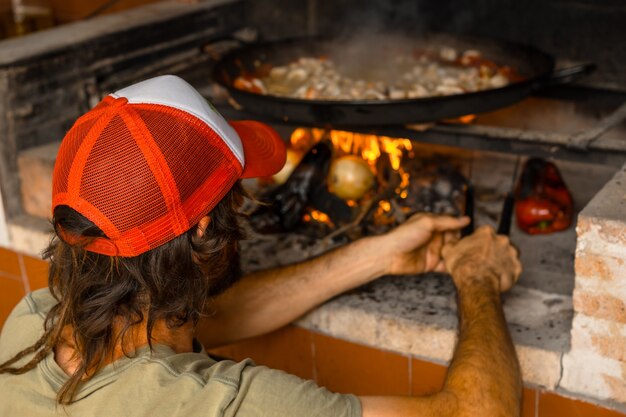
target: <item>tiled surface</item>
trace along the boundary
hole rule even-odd
[[[29,256],[23,255],[22,257],[26,275],[28,279],[30,286],[30,290],[33,291],[42,288],[47,287],[48,283],[48,262],[35,258]]]
[[[227,359],[242,360],[246,358],[251,358],[259,365],[264,365],[276,369],[280,369],[306,379],[313,379],[312,334],[307,330],[293,326],[287,326],[272,333],[261,337],[257,337],[243,342],[211,350],[209,352]]]
[[[559,396],[553,393],[541,392],[539,396],[538,410],[537,417],[624,417],[625,414],[603,408],[598,407],[592,404]]]
[[[5,248],[0,248],[0,327],[3,325],[10,312],[19,301],[27,292],[47,286],[47,279],[48,263],[39,259],[20,254]]]
[[[407,395],[409,391],[409,358],[380,350],[332,338],[314,332],[313,337],[315,345],[315,366],[318,384],[336,392],[349,393],[360,395]]]
[[[10,250],[4,248],[0,248],[0,272],[18,277],[22,276],[19,262],[18,254]]]
[[[439,391],[443,386],[447,370],[445,366],[426,361],[416,359],[412,359],[411,364],[411,394],[416,395],[422,395],[431,394]]]
[[[536,417],[536,403],[538,394],[536,390],[531,388],[524,387],[522,394],[521,417]]]
[[[6,274],[0,273],[0,328],[1,328],[9,314],[15,306],[25,294],[23,283],[21,278],[15,278]]]

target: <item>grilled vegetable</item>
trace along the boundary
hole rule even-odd
[[[358,200],[366,194],[372,187],[374,183],[374,176],[368,164],[360,157],[353,155],[347,155],[342,157],[335,159],[331,165],[328,177],[328,190],[332,193],[345,200]]]
[[[250,215],[250,224],[257,231],[263,233],[279,233],[293,230],[301,221],[311,197],[319,188],[324,186],[332,154],[332,147],[327,142],[319,142],[306,154],[291,174],[285,183],[270,191],[265,195],[258,197],[260,201],[267,204],[262,205]]]
[[[530,234],[544,234],[563,230],[568,228],[571,224],[573,212],[573,202],[572,197],[564,182],[556,165],[540,158],[531,158],[526,163],[515,192],[515,210],[518,228]]]

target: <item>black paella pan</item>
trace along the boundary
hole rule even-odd
[[[416,49],[429,49],[451,47],[461,51],[471,49],[479,51],[483,57],[498,64],[512,67],[520,77],[503,87],[459,94],[412,99],[356,100],[324,100],[291,98],[260,94],[238,89],[233,86],[235,79],[243,74],[253,74],[263,67],[285,65],[302,57],[333,56],[333,60],[353,60],[355,55],[350,53],[355,46],[354,41],[346,43],[335,39],[321,38],[301,38],[275,42],[246,45],[232,50],[220,58],[213,69],[213,78],[228,90],[233,99],[247,111],[282,122],[321,126],[347,126],[392,125],[429,122],[490,111],[510,105],[526,97],[536,90],[549,85],[569,82],[596,69],[593,64],[586,64],[555,71],[553,57],[533,47],[490,39],[442,34],[429,34],[404,39],[402,43]],[[387,54],[401,51],[394,40],[381,53],[374,45],[368,50],[369,44],[365,41],[361,47],[374,61],[389,62]],[[340,53],[345,46],[345,54]]]

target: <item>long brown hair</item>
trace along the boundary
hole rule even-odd
[[[206,309],[208,300],[228,288],[240,275],[238,252],[238,242],[244,235],[239,220],[238,210],[245,194],[238,182],[211,212],[211,220],[204,234],[199,237],[196,227],[166,244],[133,258],[110,257],[86,251],[80,245],[69,245],[55,233],[43,257],[50,260],[49,287],[57,303],[48,313],[44,323],[44,333],[36,343],[20,352],[0,366],[0,373],[22,374],[36,367],[62,340],[63,329],[71,325],[73,341],[81,363],[56,395],[59,404],[70,404],[82,383],[88,380],[112,357],[114,347],[118,341],[124,341],[132,326],[147,321],[147,339],[151,346],[153,326],[157,320],[164,320],[169,328],[175,328],[191,322],[195,325]],[[56,232],[60,227],[66,232],[83,237],[83,245],[89,238],[104,236],[103,232],[86,218],[67,206],[60,206],[55,209],[53,222]],[[35,355],[22,367],[11,367],[14,363],[31,354]],[[123,324],[120,332],[113,332],[113,324],[121,320]]]

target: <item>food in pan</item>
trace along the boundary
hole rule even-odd
[[[384,64],[384,68],[373,69],[364,65],[357,74],[352,70],[347,70],[332,59],[324,57],[303,57],[286,65],[269,67],[265,65],[255,74],[242,74],[233,81],[235,88],[256,93],[290,98],[316,100],[388,100],[411,99],[459,94],[503,87],[519,78],[511,67],[498,65],[482,56],[481,52],[474,50],[459,51],[448,47],[439,49],[436,53],[425,51],[399,56]]]

